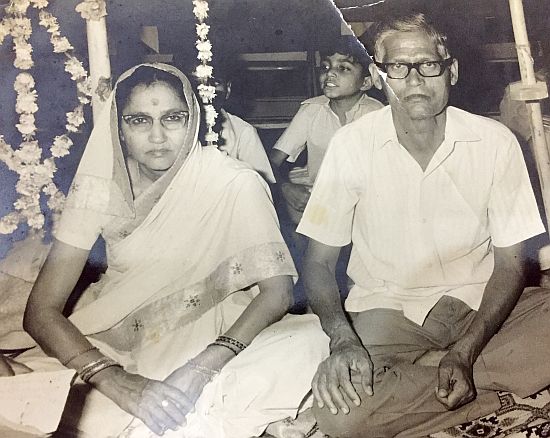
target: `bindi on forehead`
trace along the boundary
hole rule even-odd
[[[153,106],[157,106],[161,103],[160,102],[158,98],[153,98],[152,97],[151,102]]]

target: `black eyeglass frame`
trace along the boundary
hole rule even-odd
[[[385,63],[374,60],[375,65],[380,68],[383,72],[387,74],[389,79],[404,79],[408,77],[412,69],[416,70],[420,76],[425,77],[437,77],[441,76],[445,72],[447,68],[451,66],[454,61],[454,58],[450,57],[443,60],[435,60],[425,61],[413,63],[401,62],[397,62]],[[402,65],[407,67],[407,74],[402,77],[391,77],[386,68],[391,65],[395,65],[397,64]],[[423,74],[420,70],[421,65],[426,63],[434,63],[440,65],[440,70],[439,74],[431,75],[427,75]]]

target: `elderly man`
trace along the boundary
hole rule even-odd
[[[549,291],[542,289],[524,290],[523,241],[544,231],[519,145],[509,130],[497,122],[448,106],[449,90],[458,80],[458,62],[449,53],[446,37],[433,27],[421,13],[390,21],[380,26],[375,41],[375,64],[370,71],[377,87],[384,90],[391,105],[367,115],[339,130],[332,140],[298,230],[310,238],[304,266],[304,279],[310,303],[330,338],[331,355],[320,365],[312,385],[316,403],[314,409],[321,431],[335,437],[421,436],[488,414],[500,407],[497,390],[508,390],[525,397],[550,384],[548,341],[550,337]],[[343,310],[333,274],[340,249],[352,241],[353,247],[348,272],[354,283]]]

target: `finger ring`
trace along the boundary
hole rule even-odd
[[[169,404],[170,403],[166,400],[162,400],[161,403],[161,404],[163,407],[167,407]]]

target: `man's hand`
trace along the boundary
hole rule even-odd
[[[451,350],[440,360],[438,371],[438,386],[436,389],[436,398],[450,410],[455,409],[475,399],[476,393],[473,378],[473,366],[467,359],[455,351]]]
[[[282,183],[281,189],[283,196],[288,204],[294,209],[300,212],[303,212],[308,201],[310,196],[310,187],[301,184],[297,184],[289,182]]]
[[[339,409],[345,414],[349,413],[350,409],[344,398],[345,394],[357,407],[362,402],[352,383],[352,376],[360,379],[363,390],[369,395],[373,394],[372,382],[373,376],[373,365],[368,352],[363,346],[357,343],[347,343],[333,348],[330,357],[321,363],[313,379],[312,386],[313,393],[319,407],[327,406],[333,414],[337,414]]]

